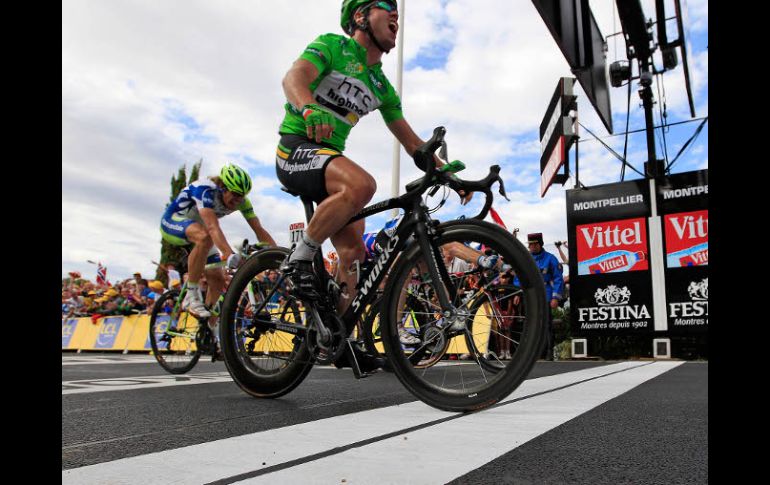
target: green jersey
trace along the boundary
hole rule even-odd
[[[331,138],[323,142],[340,151],[344,150],[345,142],[352,127],[356,125],[361,117],[378,108],[386,124],[403,118],[400,100],[395,90],[382,72],[381,63],[370,66],[366,66],[366,49],[351,38],[335,34],[326,34],[320,36],[307,47],[300,57],[310,62],[317,67],[319,74],[309,87],[317,103],[333,114],[337,120],[336,127]],[[306,127],[301,112],[302,106],[294,106],[288,101],[285,106],[286,114],[279,130],[279,134],[293,134],[306,136]]]

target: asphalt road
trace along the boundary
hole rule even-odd
[[[603,362],[590,361],[538,362],[526,382],[504,402],[491,409],[468,415],[444,413],[415,400],[390,373],[381,373],[356,381],[349,369],[315,368],[304,382],[290,394],[275,400],[257,400],[245,394],[230,380],[223,363],[202,360],[190,373],[178,377],[166,373],[147,355],[62,354],[62,482],[69,483],[322,483],[585,484],[708,483],[708,363],[659,361]]]

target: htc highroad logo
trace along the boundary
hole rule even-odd
[[[646,305],[630,305],[631,291],[625,286],[621,288],[615,285],[610,285],[603,289],[598,287],[594,295],[597,306],[578,308],[579,320],[582,329],[601,329],[642,328],[648,325],[647,320],[652,318]]]
[[[640,194],[634,195],[589,201],[577,202],[573,204],[573,211],[579,211],[604,208],[610,206],[618,206],[641,203],[644,203],[644,196]]]
[[[699,282],[691,282],[688,288],[688,293],[691,301],[687,302],[678,302],[669,304],[669,317],[674,318],[674,325],[704,325],[708,324],[708,278],[705,278]]]

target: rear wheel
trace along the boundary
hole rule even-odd
[[[450,243],[461,243],[476,247],[481,244],[490,252],[499,255],[504,263],[511,265],[519,279],[521,291],[520,297],[526,309],[522,316],[520,336],[511,345],[512,358],[501,362],[494,369],[485,357],[493,322],[485,311],[483,301],[476,305],[476,313],[472,315],[473,299],[467,305],[460,304],[460,292],[444,267],[442,281],[432,281],[425,270],[427,263],[418,245],[414,244],[406,249],[390,274],[381,316],[384,320],[383,343],[394,371],[404,386],[420,399],[432,406],[449,411],[466,411],[480,409],[498,402],[514,391],[527,376],[539,355],[545,324],[545,291],[543,281],[532,257],[520,242],[499,227],[482,221],[466,220],[446,223],[438,226],[435,237],[431,242],[438,252],[429,258],[441,267],[445,265],[442,247]],[[426,320],[420,328],[430,332],[418,348],[404,348],[399,341],[398,326],[409,309],[402,306],[403,294],[416,284],[422,285],[423,302],[428,307]],[[427,367],[423,365],[425,348],[432,346],[447,345],[442,357],[449,356]],[[454,307],[443,310],[436,295],[445,291]],[[423,289],[426,284],[430,291]]]
[[[227,368],[237,385],[247,393],[255,397],[274,398],[288,393],[301,383],[310,371],[313,364],[307,344],[307,319],[301,303],[285,293],[279,266],[289,252],[284,248],[271,248],[260,252],[249,258],[241,267],[232,279],[224,299],[220,321],[221,346]]]
[[[154,357],[165,370],[173,374],[184,374],[195,366],[201,355],[201,350],[196,344],[196,336],[199,332],[200,324],[195,318],[186,311],[181,310],[180,290],[170,290],[163,294],[155,303],[152,310],[149,329],[149,337]]]

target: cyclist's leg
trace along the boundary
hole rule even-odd
[[[331,236],[331,241],[337,251],[339,259],[339,268],[337,280],[342,285],[343,283],[347,285],[347,298],[340,298],[338,305],[338,313],[343,314],[355,296],[355,288],[357,283],[355,271],[349,271],[353,268],[355,261],[364,262],[366,252],[362,237],[364,232],[365,226],[364,220],[360,220],[344,227],[335,234]]]
[[[284,186],[312,200],[318,204],[303,237],[297,244],[289,257],[289,265],[284,269],[295,289],[312,294],[317,283],[313,274],[311,261],[323,242],[346,226],[349,219],[364,207],[372,197],[376,189],[376,182],[365,170],[336,150],[310,141],[303,137],[294,135],[283,135],[279,144],[276,159],[276,174]]]
[[[376,190],[376,182],[373,177],[356,163],[344,156],[339,156],[328,162],[324,176],[325,186],[328,196],[318,205],[306,231],[309,237],[320,243],[345,229],[347,221],[361,210],[372,198]],[[357,243],[362,251],[366,252],[362,241],[363,229],[362,224]],[[346,240],[354,234],[351,232],[343,234],[340,239]],[[350,247],[354,244],[351,240]]]
[[[204,271],[206,260],[213,245],[213,241],[203,225],[194,222],[186,227],[185,234],[190,242],[194,245],[188,257],[188,284],[198,284]]]
[[[205,300],[206,305],[210,308],[213,308],[221,293],[225,283],[225,278],[224,269],[220,268],[205,269],[205,274],[208,285],[208,289]],[[208,322],[209,327],[213,330],[216,328],[218,319],[217,315],[212,314]]]
[[[219,254],[215,247],[212,239],[203,225],[196,222],[192,222],[185,229],[185,235],[188,241],[194,244],[194,245],[188,257],[188,287],[190,290],[190,296],[197,298],[200,294],[199,285],[207,262],[211,263],[219,261]],[[209,300],[217,301],[218,293],[210,290],[207,294],[206,302],[210,304]],[[209,311],[202,309],[196,309],[201,316],[207,317],[211,315]],[[217,281],[216,275],[211,281],[207,273],[207,283],[210,286]]]

